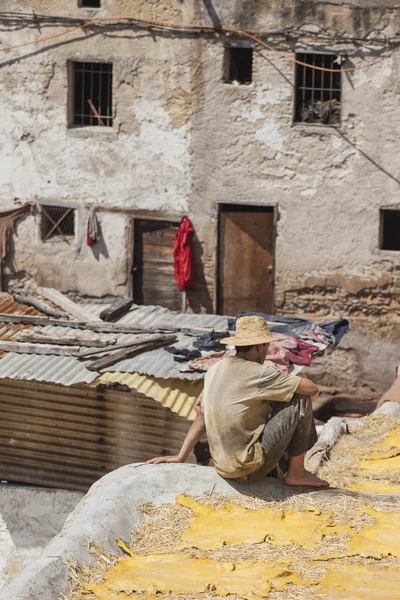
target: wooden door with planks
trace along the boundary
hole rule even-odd
[[[171,222],[151,220],[134,220],[134,248],[133,271],[133,288],[134,300],[138,304],[163,306],[172,310],[180,310],[181,304],[181,296],[174,278],[173,249],[175,238],[178,228],[178,224]]]
[[[218,250],[218,288],[217,301],[219,314],[231,315],[235,316],[238,312],[249,311],[272,313],[274,308],[273,303],[275,228],[274,207],[261,207],[242,205],[227,205],[221,204],[219,215]]]

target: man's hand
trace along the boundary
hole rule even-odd
[[[166,456],[162,457],[159,457],[151,459],[147,461],[147,464],[151,464],[172,463],[184,463],[185,461],[178,456]]]
[[[150,464],[173,463],[184,463],[197,443],[205,433],[205,423],[203,414],[199,414],[191,426],[180,451],[178,455],[174,456],[157,457],[146,462]]]

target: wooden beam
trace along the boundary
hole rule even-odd
[[[33,307],[42,313],[54,318],[59,318],[68,319],[69,317],[66,312],[57,310],[51,307],[44,302],[37,299],[30,295],[26,296],[22,296],[14,293],[14,300],[18,303]]]
[[[42,344],[35,344],[14,342],[2,341],[0,339],[0,349],[6,352],[10,352],[26,354],[49,355],[79,357],[79,346],[70,346],[66,347]]]
[[[176,338],[175,336],[165,336],[163,340],[144,343],[128,348],[120,350],[110,355],[92,362],[85,367],[89,370],[99,371],[125,359],[130,358],[140,353],[156,349],[174,342]]]
[[[33,325],[44,326],[66,327],[71,328],[85,329],[102,333],[133,333],[156,332],[176,332],[181,330],[181,328],[163,326],[156,327],[152,327],[136,325],[127,325],[115,323],[77,321],[60,320],[29,315],[17,315],[0,313],[0,323],[13,323],[17,324],[21,323]],[[188,328],[182,328],[186,332],[192,331]],[[212,328],[203,331],[212,331]]]
[[[127,313],[130,309],[134,303],[134,300],[130,298],[131,299],[124,299],[113,304],[104,310],[100,314],[100,319],[107,322],[111,322],[121,317]]]
[[[29,342],[43,344],[65,345],[72,346],[81,346],[89,348],[97,348],[95,352],[105,348],[114,348],[113,344],[116,344],[116,338],[94,335],[85,335],[85,337],[74,334],[61,334],[45,333],[35,330],[30,329],[19,332],[16,337],[18,342]]]
[[[87,350],[81,351],[79,356],[84,358],[103,353],[109,352],[117,350],[121,350],[125,348],[130,348],[146,343],[154,341],[162,341],[167,336],[160,336],[156,337],[154,335],[145,337],[143,336],[134,341],[126,342],[102,348],[91,348]]]
[[[39,288],[38,293],[54,303],[76,319],[91,322],[100,322],[101,319],[87,311],[81,306],[77,304],[64,295],[58,291],[52,288]]]

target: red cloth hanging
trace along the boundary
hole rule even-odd
[[[175,278],[179,289],[181,291],[192,286],[194,282],[194,271],[192,246],[194,231],[194,229],[189,218],[185,215],[180,224],[177,233],[175,236],[175,242],[173,250]]]
[[[91,237],[91,233],[90,220],[88,220],[87,227],[87,238],[86,236],[87,245],[90,247],[96,244],[96,239],[95,239]]]

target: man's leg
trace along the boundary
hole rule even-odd
[[[325,487],[329,484],[305,470],[304,465],[305,452],[314,445],[317,439],[310,398],[296,394],[290,403],[273,403],[274,413],[265,426],[261,440],[266,457],[266,465],[271,471],[287,449],[289,456],[289,468],[284,480],[287,485],[303,485],[319,487]]]

